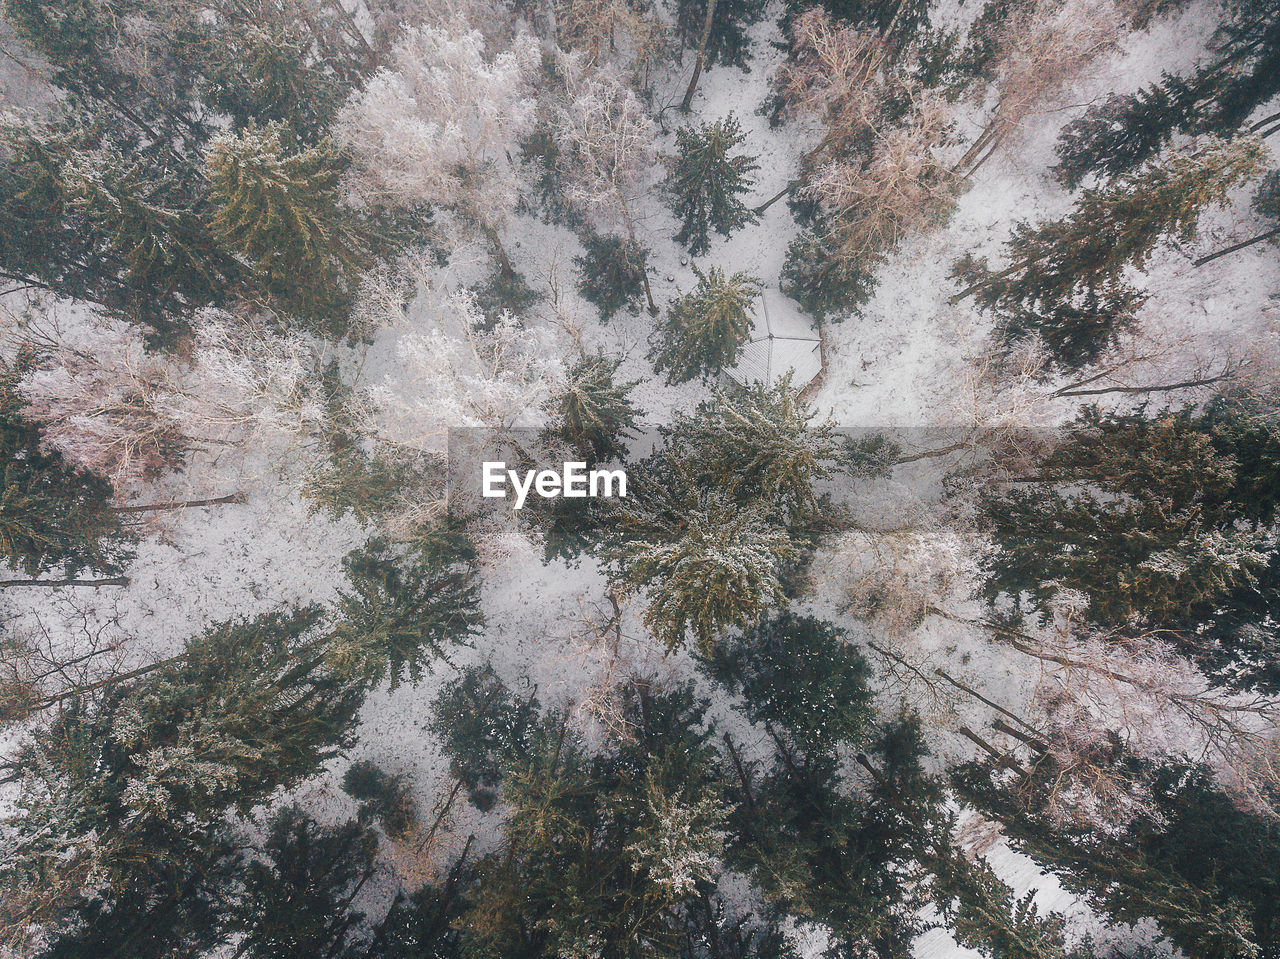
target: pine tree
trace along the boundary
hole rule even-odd
[[[61,957],[92,955],[110,959],[161,959],[192,948],[184,943],[216,944],[223,927],[211,919],[236,847],[226,832],[231,809],[245,811],[310,774],[347,743],[366,690],[327,667],[320,613],[303,609],[215,627],[189,641],[182,655],[100,687],[92,695],[69,701],[48,727],[34,732],[11,763],[22,787],[16,812],[6,823],[21,855],[5,864],[44,886],[58,933],[48,955]]]
[[[741,503],[756,503],[772,510],[792,527],[803,524],[819,506],[814,484],[838,471],[849,449],[830,421],[814,422],[816,414],[804,403],[789,374],[772,386],[757,384],[735,392],[718,391],[692,415],[680,414],[665,432],[669,449],[680,451],[681,466],[692,472],[700,486],[719,488]]]
[[[644,296],[645,258],[643,252],[628,239],[612,234],[589,233],[584,239],[585,255],[574,258],[578,279],[578,289],[582,296],[597,307],[602,322],[611,319],[620,309],[637,316]]]
[[[350,294],[350,274],[366,261],[367,255],[350,214],[340,208],[338,180],[343,169],[336,153],[326,144],[306,147],[290,142],[291,137],[279,124],[252,126],[237,135],[222,135],[211,141],[207,159],[213,213],[209,224],[220,243],[244,260],[284,309],[294,312],[328,332],[342,332],[345,306]]]
[[[352,764],[344,774],[342,782],[343,790],[360,804],[357,817],[362,825],[376,819],[391,838],[404,837],[417,823],[416,805],[406,776],[386,773],[370,760],[362,760]]]
[[[340,594],[338,608],[343,618],[335,632],[329,660],[349,675],[360,676],[373,685],[388,677],[393,689],[406,679],[415,685],[435,659],[446,659],[450,647],[467,643],[484,621],[479,608],[479,591],[471,564],[476,555],[468,540],[448,535],[427,541],[415,549],[398,548],[376,538],[344,559],[351,590]]]
[[[838,744],[858,744],[867,739],[874,720],[866,661],[837,628],[824,621],[784,611],[771,616],[714,649],[705,667],[722,685],[743,697],[745,714],[753,723],[770,724],[782,729],[801,755],[833,754]]]
[[[1242,0],[1223,6],[1224,17],[1211,44],[1215,58],[1203,64],[1187,78],[1165,74],[1159,82],[1129,97],[1113,97],[1089,110],[1085,116],[1065,127],[1059,144],[1060,176],[1067,185],[1077,185],[1088,172],[1108,176],[1125,174],[1152,159],[1179,134],[1232,137],[1256,110],[1280,93],[1280,30],[1276,0]],[[1266,136],[1275,131],[1280,116],[1272,114],[1242,130]]]
[[[736,813],[730,823],[730,861],[749,873],[769,903],[798,918],[826,926],[840,955],[905,955],[923,928],[920,912],[933,898],[931,867],[940,850],[950,850],[951,821],[944,810],[942,785],[924,774],[920,764],[925,753],[918,720],[907,717],[886,726],[868,755],[858,757],[873,773],[870,787],[850,795],[840,782],[835,757],[825,754],[802,755],[775,731],[772,740],[776,748],[771,764],[759,778],[735,748],[731,756],[738,780]]]
[[[1075,189],[1091,173],[1104,178],[1127,173],[1158,153],[1167,143],[1177,111],[1166,91],[1158,87],[1130,95],[1111,94],[1103,103],[1092,106],[1085,114],[1062,127],[1057,148],[1059,162],[1053,169],[1055,176],[1067,189]]]
[[[1230,190],[1258,173],[1260,158],[1258,141],[1245,139],[1208,146],[1192,154],[1180,155],[1099,188],[1085,190],[1071,215],[1034,229],[1025,223],[1016,227],[1006,249],[1013,265],[996,273],[983,262],[966,256],[954,271],[972,284],[951,300],[975,293],[982,307],[996,312],[1004,339],[1015,340],[1036,331],[1044,337],[1056,364],[1073,369],[1091,362],[1107,347],[1142,299],[1124,283],[1124,273],[1127,268],[1143,269],[1160,239],[1173,235],[1185,242],[1195,237],[1198,217],[1207,206],[1225,203]]]
[[[11,276],[62,295],[87,299],[151,327],[163,343],[170,340],[185,327],[184,317],[197,308],[219,300],[223,288],[240,273],[236,262],[218,248],[202,221],[203,203],[200,186],[152,143],[141,142],[108,115],[70,105],[38,125],[6,124],[0,133],[6,148],[0,171],[0,267]]]
[[[729,628],[747,626],[760,618],[771,604],[786,601],[779,576],[780,566],[796,554],[788,533],[771,519],[767,507],[758,504],[739,505],[721,490],[701,488],[693,477],[678,470],[636,481],[637,492],[621,502],[612,525],[617,526],[605,548],[618,588],[628,592],[647,588],[646,625],[670,650],[682,647],[691,635],[699,650],[709,652]]]
[[[805,312],[820,322],[839,321],[851,314],[858,315],[862,306],[869,302],[877,285],[873,271],[836,255],[815,230],[806,230],[792,240],[788,246],[779,285],[781,291],[796,301]]]
[[[590,463],[602,462],[621,457],[625,452],[624,441],[634,431],[638,413],[629,395],[639,381],[617,382],[616,377],[623,358],[609,356],[599,349],[594,355],[583,353],[569,370],[562,391],[549,399],[548,406],[554,435],[570,445],[576,453]]]
[[[352,902],[375,871],[377,836],[353,821],[334,827],[321,827],[298,806],[285,806],[272,816],[261,858],[250,862],[244,871],[243,886],[232,911],[230,928],[241,935],[236,952],[245,959],[306,959],[323,956],[356,959],[363,914],[352,908]]]
[[[474,956],[597,954],[638,959],[642,956],[702,954],[729,959],[733,938],[723,948],[716,945],[722,905],[714,888],[720,874],[721,772],[705,718],[706,704],[693,698],[691,686],[658,687],[637,679],[614,690],[619,726],[592,752],[562,713],[548,712],[535,724],[533,733],[509,737],[501,727],[490,727],[488,752],[503,755],[502,793],[511,810],[504,846],[476,863],[470,909],[461,922]],[[745,937],[764,944],[771,937]]]
[[[258,124],[284,123],[301,141],[314,143],[331,124],[345,95],[366,70],[346,43],[328,41],[317,45],[317,34],[303,19],[314,13],[260,0],[254,0],[224,12],[213,25],[203,68],[206,101],[215,109],[232,117],[237,131]]]
[[[1117,922],[1132,923],[1154,918],[1164,936],[1194,959],[1218,959],[1223,956],[1274,955],[1280,943],[1277,902],[1276,850],[1280,849],[1280,832],[1271,819],[1242,811],[1213,786],[1205,770],[1173,765],[1149,769],[1122,755],[1117,761],[1141,773],[1134,797],[1138,815],[1119,830],[1107,824],[1060,822],[1043,806],[1054,778],[1064,773],[1051,760],[1037,764],[1028,783],[1005,783],[993,770],[974,765],[961,769],[954,778],[961,797],[999,819],[1016,847],[1059,876],[1064,885]]]
[[[1169,631],[1166,637],[1187,654],[1247,687],[1275,671],[1274,656],[1252,662],[1253,656],[1267,648],[1268,616],[1258,619],[1258,632],[1240,629],[1242,621],[1267,605],[1256,585],[1275,561],[1276,547],[1266,532],[1275,515],[1277,479],[1280,475],[1280,439],[1274,429],[1218,405],[1204,413],[1165,413],[1149,420],[1143,412],[1114,415],[1088,409],[1064,442],[1043,462],[1033,483],[988,497],[985,511],[997,544],[987,593],[1029,596],[1031,609],[1044,609],[1058,589],[1075,589],[1089,596],[1088,619],[1102,626],[1119,626],[1135,621]]]
[[[468,790],[471,801],[483,810],[491,808],[507,767],[527,751],[536,733],[540,705],[535,694],[523,700],[514,696],[489,664],[467,669],[443,687],[433,706],[432,730],[441,740],[445,753],[450,756],[450,773]]]
[[[695,266],[698,283],[694,290],[675,301],[657,327],[650,355],[657,372],[666,372],[668,384],[687,382],[700,376],[704,381],[727,366],[733,365],[752,328],[755,301],[760,289],[760,282],[743,271],[727,277],[719,267],[713,267],[705,274]]]
[[[132,556],[131,538],[121,521],[121,515],[111,507],[112,489],[105,479],[72,467],[58,452],[43,449],[39,428],[22,417],[22,400],[14,388],[18,371],[7,367],[0,370],[0,462],[3,473],[0,494],[0,555],[9,565],[33,576],[58,567],[68,578],[87,568],[110,574],[122,572]]]
[[[751,59],[750,40],[745,28],[758,23],[763,17],[767,3],[763,0],[716,0],[706,44],[703,53],[706,65],[736,66],[745,69]],[[680,0],[676,9],[676,35],[686,47],[698,48],[706,25],[707,0]]]
[[[750,192],[753,185],[751,175],[760,167],[753,156],[742,154],[732,157],[729,153],[747,140],[733,113],[695,131],[692,127],[681,127],[676,132],[678,153],[671,164],[668,186],[674,197],[674,211],[682,224],[675,241],[687,244],[691,253],[696,256],[710,251],[709,229],[727,238],[735,230],[754,221],[755,215],[739,196]]]

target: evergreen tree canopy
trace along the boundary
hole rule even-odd
[[[77,918],[56,941],[50,956],[94,955],[112,959],[170,956],[182,941],[215,939],[219,927],[198,922],[231,864],[226,814],[235,809],[245,813],[281,787],[297,783],[348,742],[365,689],[327,668],[319,611],[303,610],[217,626],[187,642],[184,653],[145,672],[106,684],[89,697],[69,701],[48,727],[34,731],[12,762],[22,788],[16,813],[6,821],[20,854],[4,866],[27,876],[65,875],[71,881],[59,891],[64,918]],[[178,922],[175,910],[191,922]]]
[[[133,555],[130,538],[118,514],[110,505],[112,490],[107,480],[74,467],[57,451],[43,449],[39,428],[22,417],[22,400],[14,388],[18,371],[10,367],[0,368],[0,468],[3,472],[0,494],[0,555],[10,566],[33,576],[58,567],[69,577],[86,568],[109,574],[121,573]]]
[[[1141,794],[1134,796],[1137,815],[1118,831],[1109,825],[1057,821],[1044,806],[1061,771],[1047,758],[1033,769],[1030,783],[1009,784],[990,769],[974,765],[963,768],[955,778],[963,798],[1000,819],[1016,847],[1059,876],[1066,887],[1118,922],[1132,923],[1153,918],[1166,938],[1193,959],[1223,959],[1230,956],[1280,956],[1280,830],[1272,819],[1237,809],[1225,795],[1215,789],[1205,771],[1175,764],[1141,771]],[[1122,756],[1118,762],[1135,767],[1133,759]]]
[[[980,305],[996,312],[1003,337],[1011,342],[1036,332],[1043,338],[1056,365],[1073,369],[1091,363],[1108,347],[1142,301],[1142,296],[1124,283],[1126,269],[1143,269],[1160,239],[1173,235],[1185,242],[1195,237],[1200,213],[1210,205],[1226,203],[1229,191],[1260,172],[1260,144],[1250,138],[1216,144],[1190,154],[1181,154],[1114,181],[1104,187],[1085,190],[1072,213],[1063,219],[1034,228],[1026,224],[1017,226],[1006,248],[1013,265],[996,273],[984,261],[965,256],[954,272],[969,281]]]
[[[672,425],[664,429],[669,449],[678,453],[684,467],[694,473],[700,486],[720,488],[741,503],[756,503],[775,512],[793,527],[810,518],[819,503],[814,485],[838,470],[848,447],[829,420],[814,423],[816,415],[804,402],[788,375],[773,385],[754,384],[745,390],[718,391],[692,415],[679,414]]]
[[[238,135],[220,135],[211,142],[207,158],[213,232],[221,243],[248,264],[280,306],[318,324],[326,332],[340,332],[350,288],[349,275],[368,259],[349,214],[340,208],[338,182],[342,166],[335,152],[327,144],[305,147],[292,142],[280,125],[249,126]]]
[[[695,289],[673,302],[655,330],[650,356],[658,373],[666,373],[669,384],[688,382],[699,377],[704,380],[736,362],[740,350],[750,335],[755,300],[759,294],[760,282],[743,271],[727,277],[719,267],[713,267],[705,273],[693,266],[699,281]]]
[[[1275,0],[1233,0],[1220,6],[1224,16],[1215,37],[1214,57],[1186,78],[1165,73],[1160,82],[1129,96],[1113,96],[1064,128],[1058,146],[1060,179],[1071,188],[1079,184],[1089,172],[1108,177],[1127,173],[1156,156],[1177,134],[1231,137],[1255,111],[1280,93],[1280,4]],[[1273,114],[1244,131],[1259,132],[1279,119]]]
[[[807,229],[792,240],[788,247],[779,284],[780,290],[798,303],[806,313],[821,322],[842,320],[850,314],[857,314],[862,306],[869,302],[878,283],[871,269],[838,255],[814,229]]]
[[[745,28],[758,23],[764,15],[768,0],[717,0],[704,53],[707,65],[735,66],[747,69],[751,59],[750,40]],[[686,47],[698,47],[705,28],[707,0],[679,0],[676,9],[676,34]]]
[[[344,559],[351,590],[340,595],[338,606],[342,616],[330,650],[330,662],[346,674],[362,677],[372,685],[388,677],[393,690],[403,679],[416,684],[434,659],[444,659],[452,646],[465,643],[478,632],[484,618],[479,608],[479,588],[470,564],[475,554],[468,541],[449,538],[428,542],[415,549],[395,548],[376,538]]]
[[[617,382],[616,377],[623,357],[611,357],[599,350],[594,354],[583,353],[569,370],[562,391],[549,399],[548,406],[555,435],[568,444],[590,464],[622,457],[625,452],[623,442],[634,429],[638,411],[628,395],[640,381]]]
[[[781,728],[801,755],[831,755],[838,744],[858,744],[867,738],[873,722],[868,664],[837,628],[823,621],[785,611],[772,615],[715,648],[706,668],[726,687],[743,695],[746,715],[752,722],[773,724]]]
[[[644,253],[629,239],[612,234],[590,234],[584,239],[585,255],[574,258],[578,276],[578,289],[582,296],[598,308],[601,321],[608,321],[621,309],[637,316],[644,296],[644,280],[645,260]]]
[[[285,806],[272,816],[263,850],[265,856],[246,865],[243,889],[234,906],[231,928],[243,936],[237,948],[244,959],[312,959],[320,956],[353,959],[362,953],[357,951],[363,914],[351,908],[352,901],[374,872],[377,837],[353,821],[336,827],[321,827],[297,806]]]
[[[618,587],[629,592],[647,588],[646,626],[671,650],[683,646],[690,634],[701,651],[709,652],[728,628],[746,626],[758,620],[772,603],[785,601],[779,566],[795,556],[795,549],[786,530],[772,519],[769,508],[759,504],[737,504],[723,491],[701,487],[695,478],[675,464],[664,464],[674,470],[641,478],[633,471],[636,490],[614,512],[611,535],[605,549]]]
[[[1280,483],[1280,433],[1264,421],[1244,417],[1220,402],[1205,412],[1105,414],[1090,408],[1041,466],[1035,483],[989,496],[985,510],[996,544],[988,593],[1027,596],[1033,609],[1043,609],[1060,588],[1079,590],[1089,598],[1087,618],[1102,627],[1137,623],[1165,631],[1173,644],[1207,668],[1242,686],[1273,683],[1277,664],[1273,602],[1264,598],[1278,547],[1272,532]]]
[[[731,157],[730,152],[745,142],[746,137],[735,117],[731,115],[699,128],[681,127],[675,132],[678,152],[671,165],[668,186],[674,197],[674,209],[682,224],[674,239],[686,244],[694,256],[710,251],[709,229],[727,237],[735,230],[755,220],[755,215],[740,197],[751,190],[753,183],[751,176],[759,167],[754,157],[743,154]]]

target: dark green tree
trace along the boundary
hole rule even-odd
[[[788,247],[779,285],[781,291],[796,301],[805,312],[819,321],[839,321],[851,314],[857,315],[874,293],[877,282],[872,268],[856,265],[832,251],[816,231],[806,230],[792,240]]]
[[[760,290],[760,282],[745,272],[738,272],[727,277],[719,267],[712,267],[705,273],[695,266],[698,283],[694,290],[674,301],[658,324],[651,343],[650,358],[659,373],[665,373],[669,384],[688,382],[700,376],[703,380],[734,364],[752,329],[755,302]]]
[[[417,823],[416,805],[406,776],[388,774],[370,760],[361,760],[352,764],[343,775],[343,790],[360,804],[357,817],[361,825],[376,820],[391,838],[404,837]]]
[[[1157,83],[1129,97],[1113,98],[1090,109],[1082,118],[1065,127],[1059,145],[1060,177],[1071,186],[1091,172],[1107,177],[1127,173],[1153,158],[1179,134],[1230,137],[1239,132],[1268,135],[1279,128],[1280,114],[1272,113],[1246,126],[1253,113],[1280,93],[1280,13],[1276,0],[1235,0],[1220,7],[1222,18],[1212,46],[1213,56],[1188,77],[1165,74]]]
[[[393,689],[404,679],[416,684],[434,660],[445,659],[452,646],[466,643],[479,631],[484,619],[479,607],[479,589],[472,564],[475,554],[468,539],[447,533],[412,548],[398,547],[376,539],[344,558],[350,589],[339,594],[338,609],[342,618],[335,631],[329,653],[330,661],[349,674],[363,676],[372,684],[388,678]]]
[[[985,512],[997,546],[987,592],[1023,596],[1028,610],[1042,610],[1060,588],[1079,590],[1088,596],[1087,619],[1106,628],[1138,623],[1156,630],[1183,652],[1229,681],[1245,686],[1272,682],[1276,668],[1271,606],[1259,584],[1270,578],[1276,548],[1267,531],[1275,516],[1280,464],[1280,438],[1273,427],[1219,403],[1204,412],[1106,414],[1088,409],[1061,444],[1042,463],[1034,480],[988,497]]]
[[[491,808],[506,767],[530,749],[531,738],[536,735],[540,704],[533,693],[526,700],[516,697],[490,666],[470,667],[444,686],[433,707],[432,730],[440,737],[444,751],[450,756],[450,772],[468,791],[472,802],[482,809]]]
[[[623,357],[611,357],[599,350],[594,354],[583,353],[569,370],[563,388],[548,401],[548,412],[551,418],[550,430],[555,437],[569,444],[575,452],[590,464],[620,458],[625,454],[624,442],[635,429],[638,411],[628,395],[640,381],[617,382],[617,373]]]
[[[16,809],[6,822],[20,855],[6,862],[5,870],[42,886],[52,935],[49,957],[93,956],[105,959],[159,959],[213,946],[224,932],[214,920],[236,846],[226,832],[230,811],[247,812],[279,788],[294,785],[347,744],[366,687],[327,666],[326,635],[319,611],[309,609],[216,626],[189,641],[181,655],[105,684],[81,698],[68,700],[49,726],[38,730],[22,745],[10,766],[21,787]]]
[[[1272,819],[1238,809],[1229,798],[1214,788],[1206,771],[1173,765],[1149,769],[1123,755],[1116,761],[1137,773],[1137,816],[1117,830],[1110,824],[1082,823],[1053,816],[1046,806],[1055,779],[1064,773],[1050,759],[1037,764],[1028,783],[1005,782],[1008,775],[975,765],[960,769],[955,781],[962,797],[1001,821],[1015,846],[1058,875],[1065,886],[1117,922],[1132,923],[1152,918],[1169,941],[1194,959],[1222,959],[1229,956],[1276,956],[1280,947],[1279,907],[1280,877],[1276,870],[1280,833]]]
[[[236,953],[247,959],[311,959],[322,956],[337,959],[352,959],[361,954],[363,913],[351,907],[355,898],[374,873],[378,837],[354,821],[334,827],[320,826],[298,806],[286,806],[272,815],[261,857],[246,864],[242,886],[231,911],[230,929],[240,935]]]
[[[802,756],[832,754],[839,744],[857,744],[866,739],[874,724],[868,664],[838,629],[825,621],[784,611],[771,616],[716,647],[705,664],[709,672],[728,689],[743,696],[745,714],[752,722],[772,725],[782,731]]]
[[[964,257],[954,271],[971,285],[952,298],[953,302],[973,292],[981,306],[996,313],[1003,338],[1010,342],[1034,332],[1042,335],[1057,366],[1074,369],[1094,361],[1112,342],[1142,298],[1124,283],[1126,269],[1142,269],[1161,239],[1172,235],[1189,242],[1196,234],[1199,215],[1208,206],[1225,203],[1230,189],[1252,178],[1259,170],[1259,144],[1250,139],[1208,146],[1192,154],[1179,155],[1083,193],[1071,215],[1036,228],[1023,224],[1016,227],[1006,250],[1013,265],[995,272],[982,260]]]
[[[638,315],[644,296],[644,282],[645,258],[643,252],[627,239],[613,234],[600,234],[590,233],[584,239],[585,254],[574,259],[578,275],[578,289],[582,296],[598,308],[601,321],[607,321],[623,308],[633,315]]]
[[[707,38],[703,52],[706,65],[738,66],[746,70],[751,59],[750,40],[746,28],[759,22],[763,17],[768,0],[716,0],[708,33],[706,21],[707,0],[679,0],[676,9],[676,34],[686,47],[697,48],[702,41],[703,34],[707,31]]]
[[[674,198],[674,211],[682,225],[674,239],[686,245],[694,256],[710,251],[709,231],[713,229],[723,237],[755,220],[755,215],[740,197],[754,186],[751,174],[760,168],[755,158],[745,154],[729,155],[747,139],[733,113],[724,118],[697,128],[681,127],[676,132],[677,154],[672,160],[667,185]]]
[[[7,366],[0,369],[0,482],[0,555],[10,566],[33,576],[57,567],[69,577],[86,568],[113,575],[122,572],[132,557],[131,536],[111,504],[112,488],[106,480],[71,466],[58,451],[42,449],[39,428],[22,416],[22,401],[15,388],[17,370]]]
[[[305,147],[292,141],[292,135],[279,125],[249,126],[237,135],[223,135],[212,140],[207,157],[211,207],[210,226],[218,241],[251,268],[263,290],[277,300],[282,308],[316,325],[322,333],[332,334],[345,332],[345,310],[350,297],[354,274],[369,258],[351,213],[340,208],[339,178],[343,168],[337,154],[326,144]]]

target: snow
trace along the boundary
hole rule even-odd
[[[944,228],[907,240],[878,275],[879,285],[863,316],[828,326],[826,375],[810,402],[843,427],[963,427],[974,418],[974,366],[988,345],[990,322],[967,301],[951,306],[950,265],[964,252],[996,257],[1014,222],[1060,216],[1073,200],[1047,173],[1057,130],[1107,91],[1130,91],[1168,71],[1187,70],[1201,53],[1212,23],[1212,3],[1196,0],[1181,13],[1125,40],[1071,89],[1069,99],[1039,112],[976,176]],[[3,591],[11,623],[40,621],[61,642],[73,647],[85,619],[131,638],[125,662],[138,665],[171,654],[191,635],[218,620],[251,616],[286,605],[331,602],[342,581],[341,558],[370,533],[355,522],[315,514],[297,492],[296,449],[287,435],[265,440],[254,453],[204,453],[150,492],[156,500],[246,490],[248,503],[164,514],[140,549],[125,590]],[[391,773],[408,773],[421,808],[430,809],[449,785],[446,764],[426,725],[432,700],[453,668],[489,660],[508,683],[527,681],[547,704],[569,706],[586,726],[597,720],[591,693],[627,671],[696,679],[687,656],[664,656],[644,634],[635,603],[625,611],[617,653],[596,633],[607,618],[603,574],[595,564],[543,564],[538,546],[500,523],[482,544],[484,633],[418,685],[370,695],[349,760],[373,759]],[[1165,249],[1147,271],[1153,296],[1141,315],[1154,337],[1179,344],[1186,363],[1252,347],[1276,350],[1276,302],[1259,302],[1276,287],[1280,250],[1257,246],[1196,271],[1191,258],[1252,231],[1247,204],[1238,201],[1231,210],[1211,213],[1194,250]],[[572,259],[582,248],[571,232],[522,214],[509,219],[502,236],[515,267],[542,296],[530,321],[566,359],[572,344],[626,356],[620,377],[643,380],[635,394],[650,423],[662,423],[708,395],[699,383],[670,388],[655,377],[645,357],[653,320],[621,313],[604,325],[573,288]],[[837,622],[858,640],[880,640],[911,660],[942,667],[1014,710],[1029,703],[1043,677],[977,630],[930,615],[889,630],[851,612],[859,574],[884,559],[878,544],[850,537],[818,559],[819,587],[805,607]],[[747,271],[764,281],[767,316],[733,376],[770,382],[790,366],[801,384],[816,376],[813,326],[776,289],[785,251],[797,228],[784,202],[727,240],[716,237],[697,265]],[[737,115],[761,164],[756,196],[763,201],[787,182],[818,131],[801,122],[773,131],[758,111],[781,57],[771,18],[754,29],[751,71],[714,67],[704,73],[690,121]],[[405,344],[426,323],[422,309],[411,309],[402,324],[382,328],[371,347],[346,357],[387,403],[428,404]],[[944,580],[964,611],[974,555],[940,523],[901,539],[904,590]],[[943,460],[925,461],[860,490],[867,515],[889,532],[919,517],[938,501]],[[651,189],[636,217],[653,265],[652,285],[661,308],[697,282],[687,255],[671,238],[678,228],[660,191]],[[1089,912],[1051,876],[999,840],[982,854],[1017,894],[1037,888],[1037,905],[1069,914],[1076,934],[1101,928]],[[982,723],[983,709],[953,689],[945,700],[901,684],[885,695],[885,709],[913,704],[942,730],[937,768],[971,756],[972,745],[952,732],[963,723]],[[483,846],[496,841],[503,811],[482,815],[460,801],[441,848],[447,853],[475,832]],[[352,815],[350,802],[336,785],[346,761],[339,761],[299,795],[334,820]],[[917,959],[959,959],[973,955],[939,928],[919,938]],[[434,283],[443,291],[470,281],[466,251]],[[1050,403],[1047,421],[1060,423],[1077,409],[1070,399]],[[677,102],[686,77],[672,73],[658,99]],[[675,111],[667,111],[658,149],[673,150]],[[717,722],[735,722],[722,695],[711,706]],[[942,14],[960,20],[978,5],[956,3]],[[930,434],[912,432],[914,448],[931,448]],[[822,932],[797,930],[816,951]],[[0,742],[7,751],[17,738],[11,730]]]

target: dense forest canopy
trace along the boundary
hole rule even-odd
[[[1280,959],[1280,2],[1261,0],[0,0],[0,959],[888,959],[892,957]],[[483,450],[531,478],[516,508],[463,495]],[[533,486],[538,468],[574,464],[627,478],[601,496]]]

